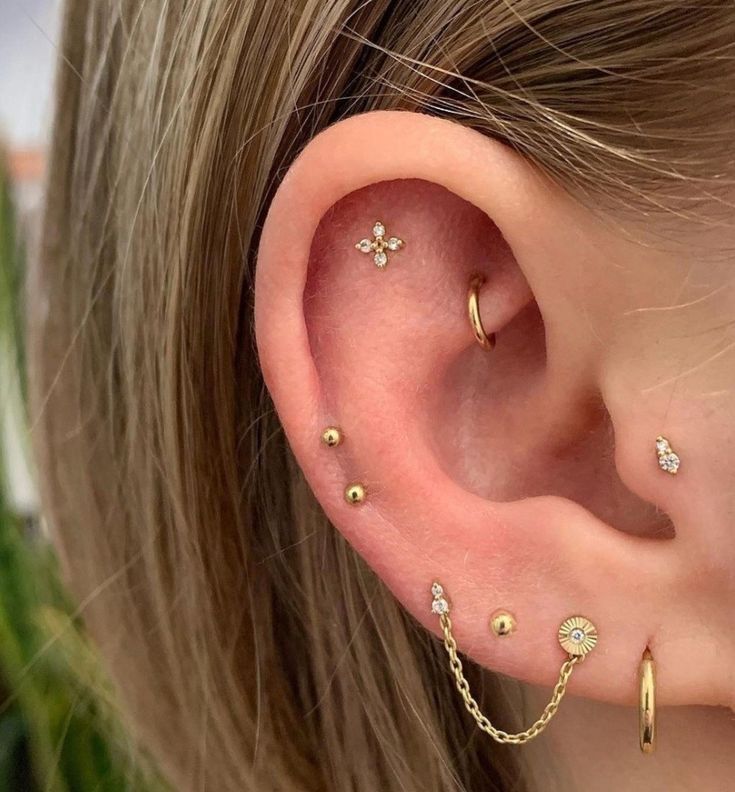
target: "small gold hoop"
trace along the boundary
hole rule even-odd
[[[469,318],[475,339],[482,348],[491,351],[495,348],[496,341],[494,332],[488,336],[483,325],[480,312],[479,299],[479,292],[485,281],[485,277],[478,275],[472,278],[468,292],[468,310]]]
[[[650,649],[646,648],[639,667],[640,685],[639,718],[639,729],[640,749],[645,754],[652,754],[655,749],[655,720],[656,712],[655,697],[655,665]]]

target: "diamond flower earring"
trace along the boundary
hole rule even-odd
[[[676,475],[679,470],[681,462],[680,457],[672,449],[668,440],[663,436],[656,437],[656,450],[659,467],[664,471],[672,475]]]
[[[581,616],[573,616],[564,621],[558,630],[558,640],[567,657],[560,669],[559,678],[550,701],[539,718],[525,731],[518,733],[508,733],[495,727],[481,711],[477,702],[470,692],[469,683],[464,675],[462,662],[458,656],[457,644],[452,632],[452,622],[450,616],[451,605],[442,585],[435,581],[431,587],[432,600],[431,611],[439,617],[444,640],[444,646],[449,658],[449,667],[455,681],[455,685],[469,714],[473,717],[478,727],[498,743],[520,745],[528,742],[541,734],[555,715],[564,696],[575,666],[583,660],[597,645],[597,630],[592,622]]]
[[[355,245],[356,249],[366,254],[374,253],[374,263],[381,270],[386,268],[388,264],[388,255],[386,251],[397,252],[405,245],[404,241],[397,237],[393,236],[386,239],[386,229],[382,222],[377,221],[373,228],[374,239],[372,240],[367,238],[363,239]]]

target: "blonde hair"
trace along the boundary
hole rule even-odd
[[[732,3],[667,0],[526,0],[477,3],[452,0],[260,0],[256,2],[67,0],[41,260],[34,281],[31,364],[36,440],[44,501],[68,575],[120,691],[136,733],[178,789],[255,790],[478,790],[519,788],[515,760],[476,736],[453,695],[438,645],[409,618],[320,512],[290,455],[259,370],[252,329],[253,268],[260,224],[281,175],[313,135],[340,118],[375,108],[396,108],[443,115],[506,142],[580,196],[640,208],[696,208],[732,183]],[[491,676],[469,670],[497,713],[500,692]],[[499,715],[513,728],[511,711]]]

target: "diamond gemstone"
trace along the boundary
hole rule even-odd
[[[575,628],[570,634],[570,639],[576,643],[581,643],[585,638],[585,634],[583,630],[579,628]]]
[[[375,254],[374,261],[377,267],[381,268],[385,268],[388,262],[387,255],[382,251],[380,251]]]
[[[441,597],[443,594],[443,587],[439,583],[435,582],[431,588],[432,595],[435,597]]]
[[[366,238],[360,241],[357,246],[360,251],[364,253],[370,252],[372,248],[372,241]]]
[[[395,237],[391,237],[387,243],[389,250],[393,251],[397,251],[402,245],[402,241]]]
[[[442,598],[436,598],[432,603],[431,609],[434,614],[441,615],[449,612],[449,605],[446,599]]]
[[[670,446],[668,442],[665,438],[658,438],[656,442],[656,448],[659,453],[665,453],[670,450]]]
[[[665,471],[671,473],[677,473],[680,466],[680,459],[676,453],[670,452],[659,457],[659,466]]]
[[[384,236],[386,229],[382,223],[376,223],[373,229],[373,232],[376,237],[380,237]]]

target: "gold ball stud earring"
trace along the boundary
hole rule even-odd
[[[364,502],[366,498],[366,489],[362,484],[354,483],[346,487],[344,495],[346,501],[352,505],[358,505]]]
[[[492,614],[490,622],[491,628],[494,634],[499,637],[504,637],[510,635],[516,631],[516,621],[513,615],[503,610],[498,610]]]
[[[679,470],[681,462],[680,457],[675,453],[666,437],[659,435],[656,439],[656,450],[659,467],[664,471],[672,475],[676,475]]]
[[[356,249],[363,253],[368,254],[372,253],[375,264],[377,268],[382,270],[386,268],[389,262],[387,251],[396,252],[400,250],[404,247],[405,243],[402,239],[394,236],[387,237],[385,225],[378,220],[373,227],[373,239],[365,238],[355,245]]]
[[[341,431],[338,427],[330,426],[324,429],[321,436],[322,441],[327,447],[332,448],[339,446],[343,441],[343,436]]]

